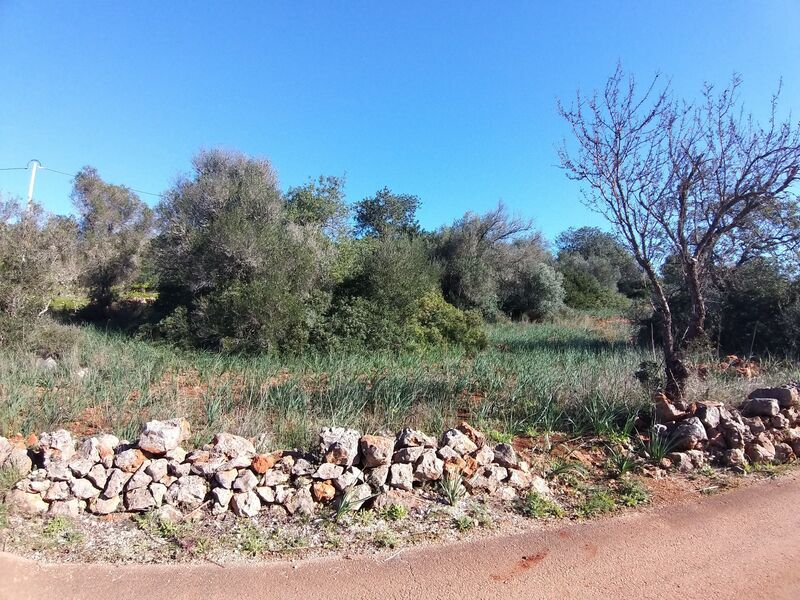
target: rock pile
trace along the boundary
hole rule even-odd
[[[318,451],[310,456],[293,450],[259,454],[250,440],[227,433],[217,434],[209,445],[188,451],[181,446],[190,436],[189,423],[183,419],[146,422],[136,443],[128,443],[108,434],[92,437],[77,445],[67,430],[42,434],[36,446],[29,451],[0,437],[0,464],[10,464],[25,476],[6,497],[6,503],[18,513],[74,516],[84,511],[99,515],[125,511],[193,511],[207,505],[217,515],[230,511],[238,515],[253,516],[263,510],[286,514],[311,514],[319,504],[329,503],[345,495],[355,509],[383,493],[411,492],[418,486],[450,476],[460,475],[468,492],[475,493],[497,493],[506,499],[532,487],[543,493],[550,493],[544,480],[531,472],[528,463],[520,459],[511,444],[488,445],[484,436],[466,423],[445,432],[439,441],[409,427],[392,436],[361,435],[358,431],[339,427],[324,428],[319,434]]]
[[[688,405],[674,404],[663,398],[656,400],[655,408],[656,424],[652,435],[663,436],[672,452],[668,454],[663,466],[672,467],[685,472],[711,462],[739,470],[743,469],[748,462],[781,464],[794,460],[800,453],[800,397],[797,386],[756,389],[749,394],[748,398],[738,409],[709,402],[701,402]]]

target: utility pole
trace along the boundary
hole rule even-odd
[[[36,174],[38,169],[42,167],[40,161],[36,159],[31,159],[28,164],[28,168],[31,168],[31,173],[28,192],[28,203],[27,205],[28,211],[32,210],[33,204],[33,197]]]

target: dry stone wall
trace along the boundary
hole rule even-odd
[[[210,444],[193,450],[182,447],[190,438],[190,424],[184,419],[146,422],[137,441],[130,443],[107,433],[76,442],[66,429],[42,434],[30,447],[0,437],[0,466],[14,468],[22,477],[4,499],[13,511],[25,514],[77,515],[83,511],[98,515],[158,510],[176,516],[206,508],[215,516],[230,511],[238,515],[253,516],[264,510],[291,514],[311,514],[319,506],[346,497],[354,509],[380,500],[382,494],[396,490],[411,493],[426,483],[459,476],[467,492],[491,494],[507,500],[530,490],[549,496],[548,485],[509,444],[489,444],[483,434],[466,423],[444,432],[438,440],[409,427],[392,436],[368,435],[343,427],[328,427],[319,431],[317,451],[309,455],[295,450],[259,453],[249,439],[223,432],[216,435]],[[677,404],[658,398],[654,408],[657,423],[647,435],[661,437],[671,450],[657,467],[685,472],[711,462],[741,471],[750,462],[785,463],[800,455],[800,399],[797,386],[754,390],[739,409],[712,403]]]

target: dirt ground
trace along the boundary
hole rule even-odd
[[[800,515],[794,508],[800,504],[800,475],[796,471],[721,494],[684,497],[679,501],[607,518],[452,544],[411,547],[377,554],[263,563],[143,565],[75,564],[44,564],[0,553],[0,598],[20,600],[42,598],[199,598],[203,597],[304,599],[309,598],[526,598],[706,598],[710,597],[791,599],[800,597]]]

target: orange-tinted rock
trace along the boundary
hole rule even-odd
[[[463,433],[479,448],[483,446],[485,442],[485,435],[471,426],[466,421],[462,421],[456,428]]]
[[[313,484],[311,489],[312,495],[317,502],[327,502],[333,499],[336,491],[330,480],[323,481],[318,481]]]
[[[277,461],[277,457],[272,454],[257,454],[252,459],[251,465],[254,472],[261,474],[264,474],[275,465]]]

